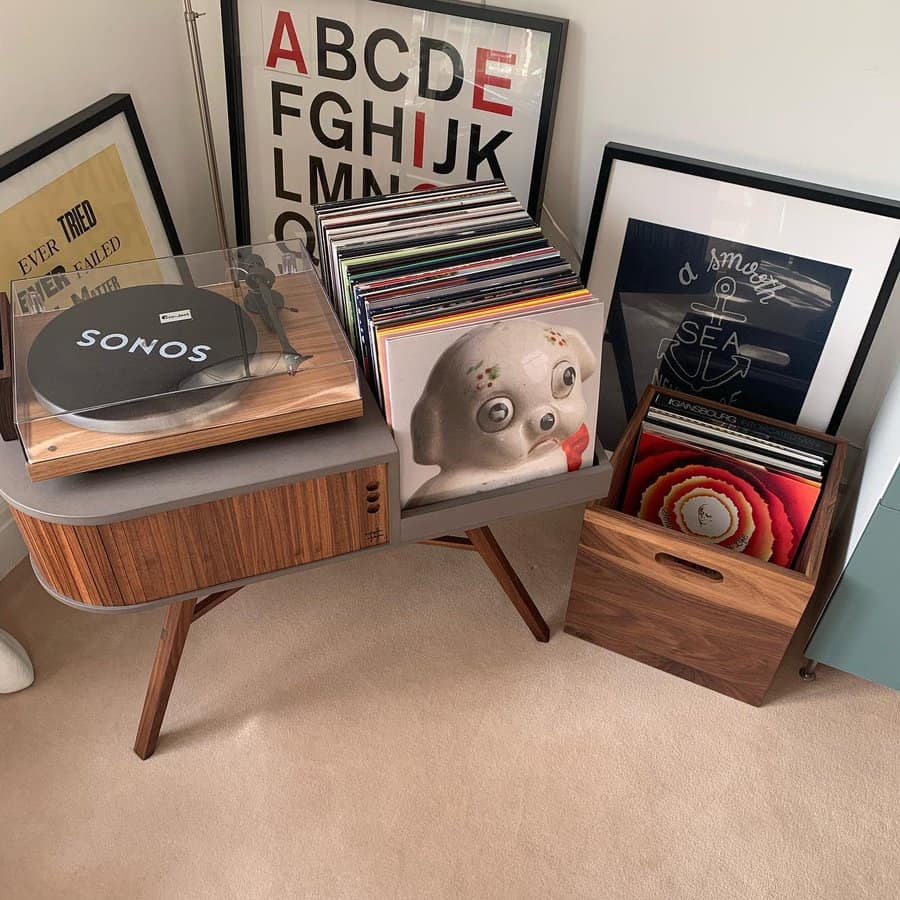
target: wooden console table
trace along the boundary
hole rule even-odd
[[[18,443],[0,443],[0,494],[8,503],[25,540],[37,578],[51,595],[70,605],[100,613],[119,613],[157,605],[168,605],[134,745],[135,752],[144,760],[154,752],[190,625],[246,585],[348,554],[364,553],[405,542],[418,541],[479,552],[537,640],[549,641],[549,628],[486,524],[507,516],[583,502],[605,495],[610,476],[609,464],[475,496],[400,514],[397,448],[370,392],[363,386],[364,415],[359,419],[38,483],[30,481]],[[465,537],[446,535],[451,531],[465,533]]]

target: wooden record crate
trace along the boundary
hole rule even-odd
[[[820,499],[794,567],[786,569],[619,512],[640,427],[653,395],[657,391],[696,402],[698,398],[655,387],[647,389],[615,452],[609,496],[589,506],[585,512],[565,624],[568,633],[751,704],[760,706],[815,590],[838,495],[846,448],[842,440],[741,411],[740,415],[832,442],[836,446]],[[712,408],[729,409],[719,404],[701,401]]]

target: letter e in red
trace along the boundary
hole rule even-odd
[[[269,51],[265,64],[266,68],[276,69],[279,59],[293,60],[298,74],[308,75],[308,69],[301,48],[295,27],[290,13],[282,10],[278,12]],[[282,44],[286,34],[289,45],[286,49]]]
[[[485,85],[508,90],[512,84],[509,77],[488,74],[486,70],[488,62],[496,62],[512,65],[516,64],[516,54],[482,48],[476,48],[476,66],[474,84],[473,108],[508,116],[512,115],[514,108],[510,105],[489,100],[485,98]]]

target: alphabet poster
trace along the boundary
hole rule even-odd
[[[331,0],[315,3],[292,0],[232,0],[223,5],[233,152],[237,140],[243,140],[243,155],[233,153],[239,242],[302,239],[317,263],[313,206],[322,202],[502,177],[534,218],[539,212],[566,21],[476,6],[470,8],[429,0],[420,3]]]
[[[155,258],[156,254],[116,145],[112,144],[0,213],[0,244],[4,251],[0,261],[0,290],[9,291],[11,282],[27,278],[12,294],[12,302],[19,313],[65,307],[123,286],[121,272],[103,272],[100,267]]]
[[[624,402],[625,416],[647,384],[653,383],[790,422],[797,420],[851,274],[850,268],[637,219],[628,220],[615,286],[616,301],[609,317],[608,336],[616,352],[619,386],[607,375],[601,392],[606,394],[604,406],[613,409]],[[623,397],[613,403],[609,393],[619,387]]]

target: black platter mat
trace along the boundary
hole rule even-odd
[[[193,407],[206,406],[230,386],[186,390],[173,395],[187,379],[228,360],[251,360],[257,348],[257,331],[249,315],[237,304],[217,293],[197,287],[164,284],[129,287],[85,301],[63,312],[47,323],[35,339],[28,354],[28,376],[36,395],[52,414],[62,414],[77,410],[79,419],[107,424],[101,429],[114,431],[117,420],[131,425],[143,418],[151,419],[172,412],[187,413]]]

